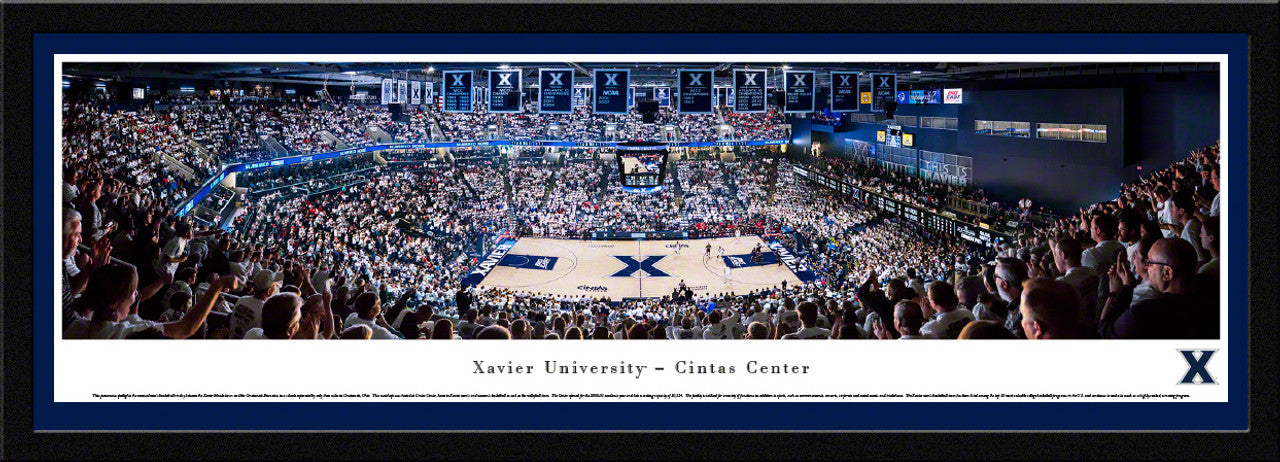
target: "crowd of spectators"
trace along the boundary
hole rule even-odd
[[[509,168],[507,174],[511,189],[511,205],[516,213],[532,213],[537,211],[548,194],[548,182],[556,170],[543,165],[530,165],[528,166],[513,166]]]
[[[520,223],[527,228],[527,234],[555,236],[580,236],[591,227],[600,208],[602,168],[598,163],[589,160],[567,164],[557,171],[555,185],[545,204],[536,210],[517,209]]]
[[[724,117],[725,121],[733,130],[732,140],[769,140],[790,139],[790,132],[785,117],[775,106],[769,106],[766,113],[743,113],[727,112]]]
[[[247,214],[228,230],[195,224],[174,215],[174,205],[193,186],[176,178],[153,154],[183,151],[185,127],[213,127],[200,111],[179,116],[161,111],[107,112],[90,103],[64,106],[62,190],[62,316],[65,338],[426,338],[685,339],[1218,338],[1219,147],[1208,147],[1150,176],[1122,187],[1116,200],[1091,205],[1075,215],[1029,233],[994,254],[819,189],[796,175],[787,160],[770,169],[753,163],[727,167],[717,162],[676,163],[686,196],[676,199],[672,183],[653,195],[621,191],[615,166],[590,162],[510,168],[500,164],[387,167],[362,159],[245,174],[239,186],[255,190],[319,181],[335,187],[250,196]],[[780,240],[796,251],[800,267],[816,274],[814,282],[737,294],[700,294],[679,290],[659,300],[627,301],[463,288],[460,280],[477,262],[467,250],[486,236],[499,234],[510,213],[548,234],[565,234],[591,227],[631,230],[682,229],[694,215],[725,221]],[[824,168],[910,203],[938,204],[951,194],[966,197],[974,191],[926,183],[863,166],[831,162]],[[253,134],[274,130],[290,143],[312,143],[310,128],[272,126],[281,119],[250,112],[246,118]],[[208,128],[209,139],[228,135]],[[548,180],[556,185],[544,204]],[[743,193],[735,197],[728,179]]]
[[[725,182],[724,163],[720,161],[690,161],[678,163],[679,177],[683,191],[683,217],[689,222],[734,222],[744,218],[745,210],[735,195],[730,193],[730,185]]]

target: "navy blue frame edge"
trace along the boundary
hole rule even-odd
[[[653,430],[920,430],[1109,431],[1116,430],[1185,431],[1248,430],[1248,284],[1241,278],[1228,297],[1229,399],[1227,403],[718,403],[54,403],[53,396],[52,336],[47,328],[57,310],[42,308],[53,306],[53,263],[44,252],[34,252],[35,280],[33,426],[38,431],[115,430]],[[1231,191],[1231,268],[1234,274],[1248,274],[1248,70],[1248,35],[1242,34],[591,34],[536,34],[34,34],[35,154],[35,170],[34,249],[50,249],[55,234],[51,188],[54,176],[53,150],[52,70],[54,53],[210,54],[215,53],[421,53],[423,44],[432,44],[434,53],[649,53],[671,49],[686,53],[879,53],[889,49],[906,52],[969,53],[997,40],[1005,54],[1123,53],[1128,54],[1227,54],[1229,135]]]

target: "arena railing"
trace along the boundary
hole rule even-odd
[[[1010,232],[992,227],[1005,227],[1002,223],[993,223],[981,222],[973,223],[959,219],[952,213],[907,203],[816,170],[811,170],[808,166],[795,165],[792,170],[799,176],[861,201],[876,210],[892,214],[922,224],[931,229],[977,244],[988,246],[995,245],[997,238],[1008,241],[1013,236]]]

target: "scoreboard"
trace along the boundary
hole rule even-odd
[[[668,155],[667,145],[663,143],[645,142],[633,142],[629,143],[619,143],[616,147],[616,156],[621,185],[625,188],[645,188],[654,191],[660,188],[663,183]]]

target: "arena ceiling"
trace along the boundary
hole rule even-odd
[[[409,78],[421,80],[436,78],[444,70],[494,69],[506,65],[523,69],[526,86],[536,81],[537,68],[569,67],[577,70],[577,80],[587,83],[590,69],[627,68],[632,70],[632,81],[639,85],[656,84],[669,85],[674,83],[676,70],[680,68],[715,68],[719,77],[727,77],[733,68],[770,68],[773,80],[785,69],[818,71],[818,83],[826,83],[828,70],[858,71],[865,73],[897,73],[901,84],[925,84],[982,80],[1143,73],[1165,73],[1217,71],[1217,63],[961,63],[938,62],[918,63],[750,63],[726,62],[680,63],[585,63],[563,62],[511,63],[406,63],[318,62],[248,62],[244,63],[66,63],[63,76],[120,81],[193,80],[372,86],[378,85],[383,78]]]

